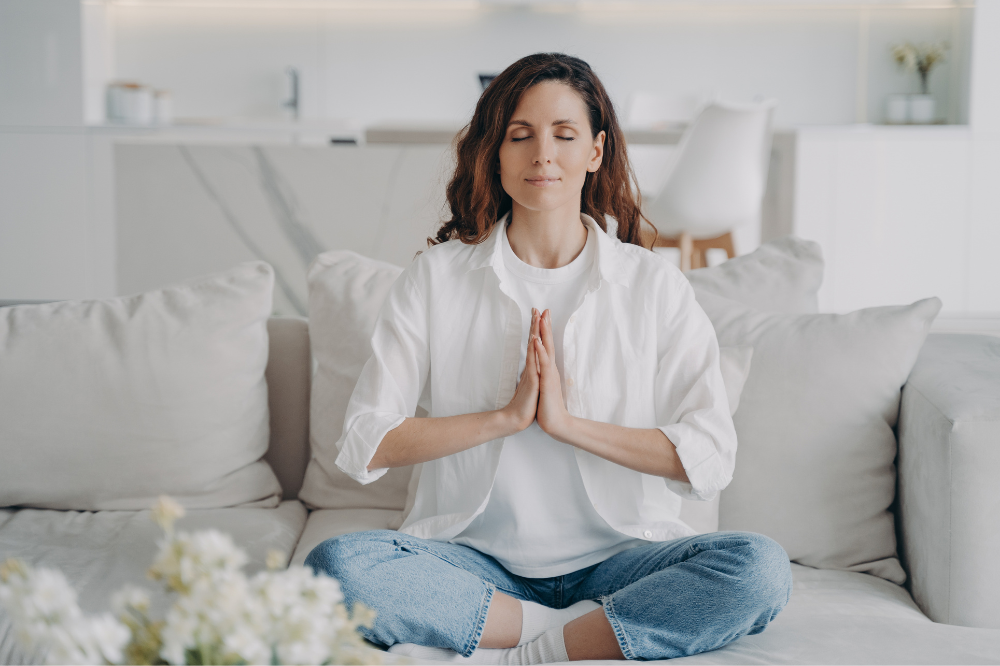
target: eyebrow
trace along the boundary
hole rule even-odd
[[[553,122],[551,126],[566,125],[576,125],[575,121],[567,118],[568,119],[560,119]],[[533,125],[527,121],[518,119],[510,121],[509,125],[518,125],[531,128]]]

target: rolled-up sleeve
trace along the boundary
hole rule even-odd
[[[429,368],[429,343],[426,300],[413,277],[416,260],[393,284],[379,312],[372,338],[372,353],[364,367],[350,399],[346,413],[343,432],[336,444],[339,453],[335,463],[342,471],[363,484],[371,483],[385,474],[388,468],[366,469],[385,435],[415,413],[417,403],[427,379]]]
[[[685,499],[712,500],[732,480],[737,442],[721,371],[719,345],[711,321],[697,302],[692,288],[685,278],[675,282],[666,302],[662,305],[657,344],[657,368],[654,391],[657,422],[666,424],[658,427],[675,446],[690,483],[665,478],[668,488]]]

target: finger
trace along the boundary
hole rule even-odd
[[[529,335],[529,345],[527,350],[525,367],[524,372],[524,377],[537,377],[538,373],[538,368],[537,355],[535,349],[537,335]]]
[[[540,372],[546,372],[549,368],[550,358],[551,358],[542,340],[536,336],[535,341],[535,347],[538,358],[538,363],[540,368]]]
[[[540,318],[540,322],[539,326],[542,342],[547,352],[550,356],[554,356],[555,351],[554,346],[554,341],[551,326],[551,315],[549,310],[547,309]]]

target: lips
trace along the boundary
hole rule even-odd
[[[553,176],[537,176],[525,179],[526,182],[537,187],[546,187],[554,184],[560,181],[560,178]]]

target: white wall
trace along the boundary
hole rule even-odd
[[[136,79],[172,92],[178,117],[279,116],[284,90],[284,68],[292,64],[302,70],[306,117],[349,118],[364,124],[380,120],[466,120],[479,96],[478,72],[496,72],[527,53],[552,49],[579,55],[594,65],[620,106],[636,91],[655,91],[685,96],[716,92],[733,100],[767,95],[779,99],[777,124],[833,124],[882,120],[885,93],[917,90],[918,78],[898,72],[888,53],[893,41],[947,39],[954,45],[949,62],[931,75],[931,88],[948,120],[963,123],[967,112],[969,8],[916,9],[797,6],[767,6],[743,9],[672,6],[634,10],[572,9],[568,10],[462,6],[379,9],[377,1],[371,9],[316,8],[310,5],[226,6],[171,6],[168,2],[114,6],[114,48],[118,78]]]
[[[83,124],[80,10],[79,0],[0,0],[0,126],[78,126]]]

